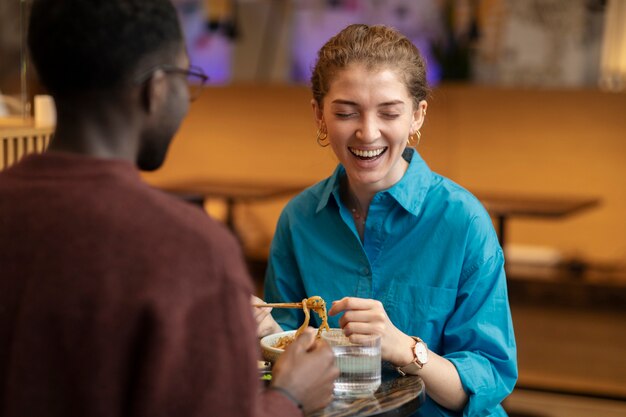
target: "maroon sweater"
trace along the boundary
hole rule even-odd
[[[275,391],[260,392],[257,368],[258,348],[249,298],[252,288],[237,242],[223,226],[207,217],[200,209],[174,199],[142,182],[135,168],[126,162],[51,153],[26,157],[23,161],[0,174],[0,416],[90,416],[207,416],[300,415],[300,411],[286,397]]]

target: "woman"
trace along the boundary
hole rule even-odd
[[[320,50],[312,77],[313,107],[318,129],[317,141],[323,146],[330,145],[340,163],[332,175],[294,198],[285,208],[279,220],[271,250],[265,288],[267,302],[297,301],[314,294],[333,301],[329,321],[330,327],[341,327],[352,339],[367,334],[381,334],[383,359],[395,365],[401,374],[418,374],[424,379],[429,397],[417,415],[507,415],[499,404],[513,389],[517,376],[515,343],[506,287],[503,255],[488,214],[471,194],[453,182],[431,171],[410,142],[418,144],[428,105],[425,66],[417,48],[399,32],[383,26],[351,25],[329,40]],[[276,323],[269,316],[260,324],[261,333],[297,328],[303,319],[301,311],[282,310],[273,312]]]

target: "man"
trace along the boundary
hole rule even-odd
[[[191,74],[175,10],[167,0],[34,0],[29,27],[29,49],[42,81],[56,100],[58,119],[56,134],[46,154],[29,156],[0,175],[0,416],[207,416],[298,415],[325,406],[331,398],[332,382],[337,373],[329,346],[316,342],[310,331],[276,364],[272,389],[260,392],[257,367],[258,347],[250,304],[251,285],[236,241],[225,229],[196,208],[169,197],[142,182],[135,166],[148,171],[160,167],[171,139],[188,109],[189,96],[185,78]]]

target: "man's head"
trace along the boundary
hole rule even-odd
[[[88,90],[114,90],[129,86],[140,70],[138,66],[152,55],[162,55],[171,54],[173,59],[182,44],[182,35],[175,10],[169,0],[34,0],[32,9],[28,37],[28,42],[33,61],[45,86],[54,96],[63,96]]]
[[[135,131],[138,139],[136,161],[141,169],[155,169],[162,163],[168,145],[187,109],[188,98],[184,76],[161,70],[161,66],[175,66],[184,69],[189,65],[185,52],[183,37],[175,9],[169,0],[34,0],[32,8],[29,27],[28,43],[33,61],[42,82],[56,99],[60,122],[72,119],[67,117],[68,109],[95,113],[105,109],[122,109],[129,115],[123,122]]]

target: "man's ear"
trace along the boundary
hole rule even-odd
[[[146,112],[153,115],[161,106],[165,99],[167,91],[167,85],[164,72],[159,69],[154,71],[152,75],[143,83],[143,87],[141,93],[141,102]]]

